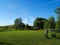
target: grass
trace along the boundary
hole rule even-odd
[[[60,45],[60,39],[57,38],[47,39],[44,37],[45,33],[44,35],[44,31],[36,31],[28,30],[30,31],[26,30],[22,31],[21,29],[21,31],[19,30],[15,31],[10,31],[0,32],[0,45]],[[50,34],[49,35],[50,37]],[[57,35],[58,35],[58,34],[57,33]]]

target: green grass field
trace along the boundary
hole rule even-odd
[[[44,37],[45,33],[44,35],[44,31],[32,31],[28,30],[30,31],[26,30],[22,31],[18,30],[16,31],[10,31],[0,32],[0,45],[60,45],[60,39],[55,38],[47,39]]]

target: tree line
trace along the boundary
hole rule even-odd
[[[18,30],[25,29],[30,30],[28,29],[33,30],[31,29],[36,30],[47,28],[55,28],[56,22],[54,17],[52,16],[50,17],[48,18],[50,19],[47,19],[39,17],[36,18],[33,24],[33,26],[31,26],[28,24],[25,25],[22,21],[22,19],[20,18],[16,18],[14,22],[14,26],[16,30]],[[47,25],[47,23],[48,23],[48,24]]]
[[[31,31],[31,29],[36,30],[48,28],[51,29],[60,29],[60,7],[58,7],[55,11],[55,12],[57,15],[57,20],[55,20],[55,18],[53,16],[49,17],[49,19],[38,17],[36,18],[33,24],[33,26],[31,26],[28,24],[25,25],[22,21],[22,19],[20,18],[15,19],[14,24],[15,28],[18,29],[28,29],[26,30],[30,29]]]
[[[45,29],[56,29],[60,30],[60,7],[56,8],[56,10],[54,11],[57,15],[55,16],[57,16],[57,20],[54,20],[56,19],[52,16],[47,19],[46,18],[38,17],[34,20],[33,25],[34,26],[32,26],[28,24],[25,25],[22,20],[22,18],[17,18],[14,20],[14,24],[9,26],[4,26],[2,27],[8,29],[6,28],[10,29],[8,28],[13,28],[17,30],[38,30],[42,29],[40,30]]]

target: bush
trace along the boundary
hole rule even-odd
[[[56,38],[56,34],[54,34],[50,35],[54,38]]]
[[[8,30],[9,29],[1,28],[0,27],[0,32],[3,32]]]
[[[60,33],[60,29],[59,29],[56,31]]]

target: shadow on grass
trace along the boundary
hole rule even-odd
[[[5,42],[0,42],[0,45],[13,45],[11,43]]]
[[[58,39],[60,39],[60,37],[55,37]]]
[[[60,37],[45,37],[45,39],[54,39],[52,38],[60,39]]]

